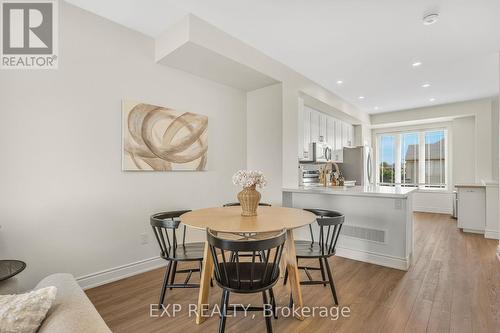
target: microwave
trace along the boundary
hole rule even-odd
[[[301,161],[306,162],[327,162],[331,160],[332,160],[332,149],[329,145],[322,143],[317,142],[313,142],[309,144],[309,148],[307,154],[307,158],[306,158]]]
[[[332,158],[332,148],[328,145],[324,143],[317,142],[313,142],[311,147],[311,144],[310,147],[310,151],[314,151],[315,161],[322,162],[326,162],[331,160]]]

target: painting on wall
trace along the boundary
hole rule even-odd
[[[122,122],[123,148],[122,167],[124,171],[150,170],[155,171],[197,171],[206,170],[208,143],[208,120],[206,116],[188,112],[180,112],[171,108],[142,103],[127,101],[122,101]]]

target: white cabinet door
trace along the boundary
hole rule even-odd
[[[303,158],[304,152],[303,146],[304,138],[304,112],[303,103],[301,103],[301,99],[299,97],[298,108],[298,151],[297,149],[298,157],[299,159]]]
[[[326,131],[326,141],[329,146],[333,149],[335,149],[335,133],[334,135],[335,129],[335,121],[333,117],[327,116],[326,122],[327,126]]]
[[[335,120],[335,131],[334,135],[335,139],[335,150],[339,150],[342,149],[343,145],[342,144],[342,123],[340,120],[336,119]]]
[[[349,125],[346,123],[342,122],[342,147],[348,146],[349,136]]]
[[[308,151],[309,149],[309,144],[311,141],[311,110],[308,108],[304,108],[303,111],[303,151]]]
[[[349,146],[353,146],[354,143],[353,139],[354,140],[353,126],[349,124],[347,124],[347,145]]]
[[[484,233],[486,221],[486,205],[485,188],[460,187],[458,190],[458,227],[467,232],[473,232]]]
[[[319,111],[311,110],[311,124],[310,128],[311,138],[311,142],[319,142],[320,121],[320,115]]]
[[[327,133],[327,117],[325,114],[321,113],[319,115],[319,142],[321,142],[325,143],[327,138],[326,139]]]

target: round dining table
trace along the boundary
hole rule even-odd
[[[241,216],[241,206],[208,208],[191,211],[180,216],[181,222],[185,225],[193,228],[205,230],[210,229],[217,232],[226,233],[243,233],[256,234],[280,231],[286,228],[287,236],[283,253],[281,269],[288,271],[290,289],[296,306],[301,308],[303,303],[294,243],[293,230],[313,223],[316,219],[316,215],[301,209],[273,206],[269,207],[259,206],[256,216]],[[201,312],[207,305],[210,288],[210,282],[214,267],[213,259],[209,251],[209,243],[205,242],[204,254],[197,309],[196,316],[196,323],[201,324],[205,318]],[[303,319],[300,315],[298,319]]]

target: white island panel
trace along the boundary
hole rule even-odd
[[[410,267],[413,248],[413,212],[411,196],[413,189],[378,188],[380,189],[357,187],[344,189],[320,188],[311,189],[305,188],[283,189],[283,205],[288,207],[303,208],[318,208],[339,211],[346,215],[346,219],[337,246],[337,255],[352,259],[404,270]],[[310,240],[308,228],[296,230],[296,239]]]

